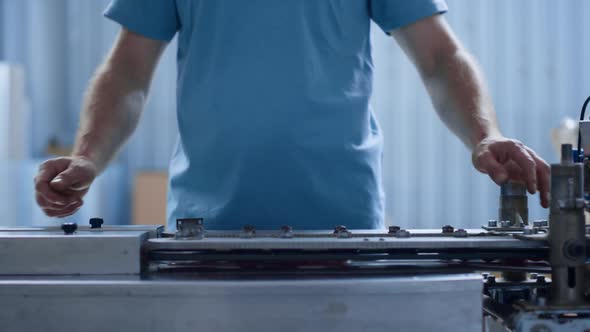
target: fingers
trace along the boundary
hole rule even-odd
[[[40,165],[38,174],[35,178],[35,198],[38,204],[47,215],[51,217],[64,217],[75,213],[83,204],[82,198],[87,192],[96,175],[96,168],[93,163],[82,158],[76,158],[64,157],[46,161]]]
[[[531,149],[527,147],[527,150],[534,159],[536,163],[536,173],[537,177],[539,194],[540,198],[541,205],[545,208],[549,207],[550,178],[550,165],[541,158]]]
[[[490,177],[496,184],[501,185],[509,179],[509,175],[507,171],[502,164],[497,161],[494,155],[489,151],[485,151],[477,157],[474,164],[476,168],[481,172],[489,175]]]
[[[510,160],[509,161],[503,164],[503,165],[507,171],[509,176],[509,180],[512,181],[523,183],[525,183],[522,169],[514,162],[514,161]]]
[[[520,182],[524,182],[529,193],[533,194],[539,191],[541,205],[547,209],[549,203],[550,181],[550,166],[531,149],[527,147],[518,141],[504,138],[490,139],[482,141],[476,148],[474,152],[474,164],[478,170],[489,175],[499,186],[509,180]]]
[[[83,191],[87,190],[94,179],[95,175],[95,168],[87,164],[83,161],[78,160],[74,160],[68,167],[51,180],[50,185],[54,190],[64,193],[67,193],[73,191]]]
[[[49,201],[43,196],[36,192],[35,197],[36,201],[39,206],[45,211],[46,210],[51,210],[58,211],[63,210],[81,201],[81,198],[76,198],[78,199],[73,200],[73,202],[66,205],[61,205],[52,203]]]
[[[35,191],[40,195],[48,202],[56,205],[65,206],[73,202],[70,197],[53,189],[49,186],[49,182],[58,174],[68,167],[70,161],[65,158],[57,158],[59,159],[50,160],[45,162],[40,165],[38,174],[34,180]]]
[[[75,213],[80,209],[83,204],[83,203],[82,199],[69,206],[61,210],[44,210],[47,216],[52,217],[65,217],[71,215]]]
[[[521,172],[529,193],[534,194],[537,190],[537,166],[535,161],[532,156],[522,143],[515,141],[508,141],[511,145],[507,149],[508,157],[512,160],[521,168],[522,172]]]

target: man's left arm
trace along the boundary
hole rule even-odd
[[[498,127],[492,101],[487,90],[483,76],[477,64],[453,33],[443,16],[436,15],[390,32],[416,66],[429,93],[433,104],[440,118],[465,144],[472,152],[472,162],[476,169],[488,175],[498,184],[502,184],[509,180],[526,183],[529,193],[540,192],[541,206],[548,207],[549,175],[550,169],[547,163],[532,150],[520,142],[503,136]]]

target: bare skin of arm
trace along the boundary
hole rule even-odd
[[[99,67],[87,91],[81,113],[81,119],[73,151],[71,156],[52,159],[46,161],[40,165],[38,174],[35,179],[36,200],[47,216],[62,217],[75,213],[83,204],[83,198],[96,176],[103,171],[135,129],[140,118],[147,97],[150,84],[157,63],[166,46],[165,42],[149,39],[124,29],[120,33],[104,63]]]
[[[525,183],[531,195],[539,190],[542,207],[548,207],[549,180],[550,166],[532,150],[519,141],[507,138],[502,135],[497,123],[494,108],[481,71],[473,58],[453,33],[443,16],[437,15],[419,21],[408,26],[392,31],[392,35],[417,68],[439,116],[442,120],[464,143],[472,152],[472,161],[475,168],[481,172],[489,175],[492,180],[498,184],[511,180]]]

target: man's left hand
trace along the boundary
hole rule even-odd
[[[549,205],[550,175],[550,166],[532,150],[519,141],[502,137],[494,137],[482,140],[473,150],[472,159],[474,167],[484,174],[488,174],[493,181],[499,185],[509,181],[521,182],[526,184],[529,193],[533,194],[539,191],[541,204],[545,209]]]

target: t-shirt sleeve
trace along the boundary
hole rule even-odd
[[[178,30],[180,25],[177,13],[176,4],[175,0],[112,0],[104,12],[104,16],[120,24],[129,30],[148,38],[166,41],[170,41]]]
[[[391,31],[415,22],[427,17],[446,12],[448,9],[446,2],[443,0],[370,0],[370,14],[373,21],[387,34]]]

